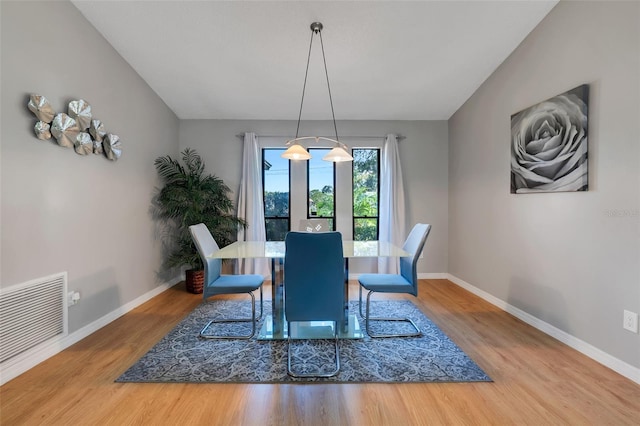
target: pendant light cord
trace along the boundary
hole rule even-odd
[[[321,45],[324,65],[327,84],[331,108],[334,127],[336,137],[336,141],[339,141],[336,123],[334,109],[332,100],[332,96],[330,87],[328,74],[325,55],[322,36],[320,31],[318,31],[320,38]],[[305,78],[306,80],[306,75]]]
[[[295,138],[298,138],[300,123],[304,100],[307,79],[311,53],[314,33],[312,30],[311,35],[308,56],[307,61],[304,81],[303,86],[302,97],[299,112],[299,114]],[[325,66],[325,72],[326,70],[326,64]]]
[[[329,80],[325,54],[322,36],[321,29],[314,29],[311,33],[309,48],[302,94],[301,102],[300,106],[295,138],[297,139],[299,134],[299,130],[306,89],[306,84],[307,80],[313,41],[314,34],[318,34],[320,38],[325,74],[328,90],[329,97],[336,140],[337,141],[339,140],[338,135],[334,109],[333,105],[332,96]]]

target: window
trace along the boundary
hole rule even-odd
[[[283,241],[289,229],[290,216],[290,173],[289,160],[282,158],[281,155],[285,149],[263,149],[262,154],[263,192],[265,212],[265,219],[266,237],[267,241]]]
[[[381,149],[367,141],[361,141],[352,150],[354,160],[352,164],[327,162],[321,159],[329,152],[331,148],[317,147],[308,148],[313,158],[303,161],[290,161],[280,157],[285,150],[282,140],[275,138],[262,140],[262,157],[263,189],[266,237],[267,241],[283,241],[288,231],[292,229],[298,230],[300,221],[307,219],[326,219],[329,223],[329,229],[341,231],[345,238],[363,241],[376,240],[379,235],[379,198]]]
[[[335,215],[335,163],[321,160],[331,149],[310,148],[309,151],[312,157],[308,162],[308,167],[307,171],[308,175],[308,184],[307,193],[308,197],[307,206],[307,218],[325,218],[329,219],[331,229],[335,229],[335,225],[334,221]]]
[[[380,149],[359,149],[353,149],[352,154],[354,158],[353,165],[353,239],[359,241],[375,240],[378,238],[379,218],[379,185],[380,163]]]

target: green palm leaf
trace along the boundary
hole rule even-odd
[[[219,246],[223,247],[235,241],[237,232],[240,227],[246,227],[246,223],[235,216],[235,206],[231,198],[231,189],[217,176],[205,173],[205,165],[197,151],[187,147],[181,154],[182,164],[169,156],[158,157],[154,163],[162,184],[156,191],[152,203],[152,211],[154,218],[160,221],[163,226],[162,240],[165,254],[164,267],[171,268],[189,265],[196,269],[201,269],[203,265],[191,238],[188,227],[198,223],[205,223]]]

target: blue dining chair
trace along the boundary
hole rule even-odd
[[[345,279],[342,237],[339,232],[310,233],[306,232],[289,232],[285,238],[284,283],[285,303],[285,314],[289,331],[287,373],[293,377],[333,377],[340,371],[340,360],[338,342],[338,327],[344,316],[344,287]],[[292,349],[291,322],[302,321],[334,321],[333,334],[335,353],[335,369],[331,371],[295,372],[292,366]]]
[[[209,257],[220,249],[205,224],[201,223],[189,227],[192,238],[204,265],[205,279],[203,290],[203,298],[206,302],[209,297],[222,294],[235,294],[248,293],[251,297],[251,318],[231,318],[215,319],[208,322],[200,332],[200,337],[208,339],[249,339],[255,335],[257,321],[261,319],[263,312],[263,293],[262,286],[264,279],[262,275],[253,274],[237,275],[221,275],[222,259]],[[206,334],[207,329],[213,324],[220,323],[233,323],[236,322],[252,322],[252,330],[250,334],[230,335],[216,335]],[[256,319],[255,298],[253,292],[260,289],[260,315]]]
[[[372,294],[376,292],[383,293],[404,293],[417,296],[418,288],[416,265],[430,231],[432,225],[418,223],[412,229],[403,246],[404,250],[411,253],[411,257],[400,257],[400,274],[363,274],[359,276],[359,306],[360,314],[365,320],[366,333],[373,338],[394,337],[406,337],[421,336],[422,332],[414,322],[409,318],[370,317],[370,299]],[[415,329],[415,333],[378,334],[371,332],[370,327],[370,321],[396,321],[407,322]],[[362,311],[362,288],[369,290],[366,300],[366,315]]]

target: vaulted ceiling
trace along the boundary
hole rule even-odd
[[[77,8],[178,116],[183,119],[297,119],[311,34],[310,24],[318,20],[325,26],[322,35],[336,119],[401,120],[431,120],[448,119],[510,54],[558,1],[277,1],[72,1]],[[332,119],[319,40],[314,39],[302,119]]]

